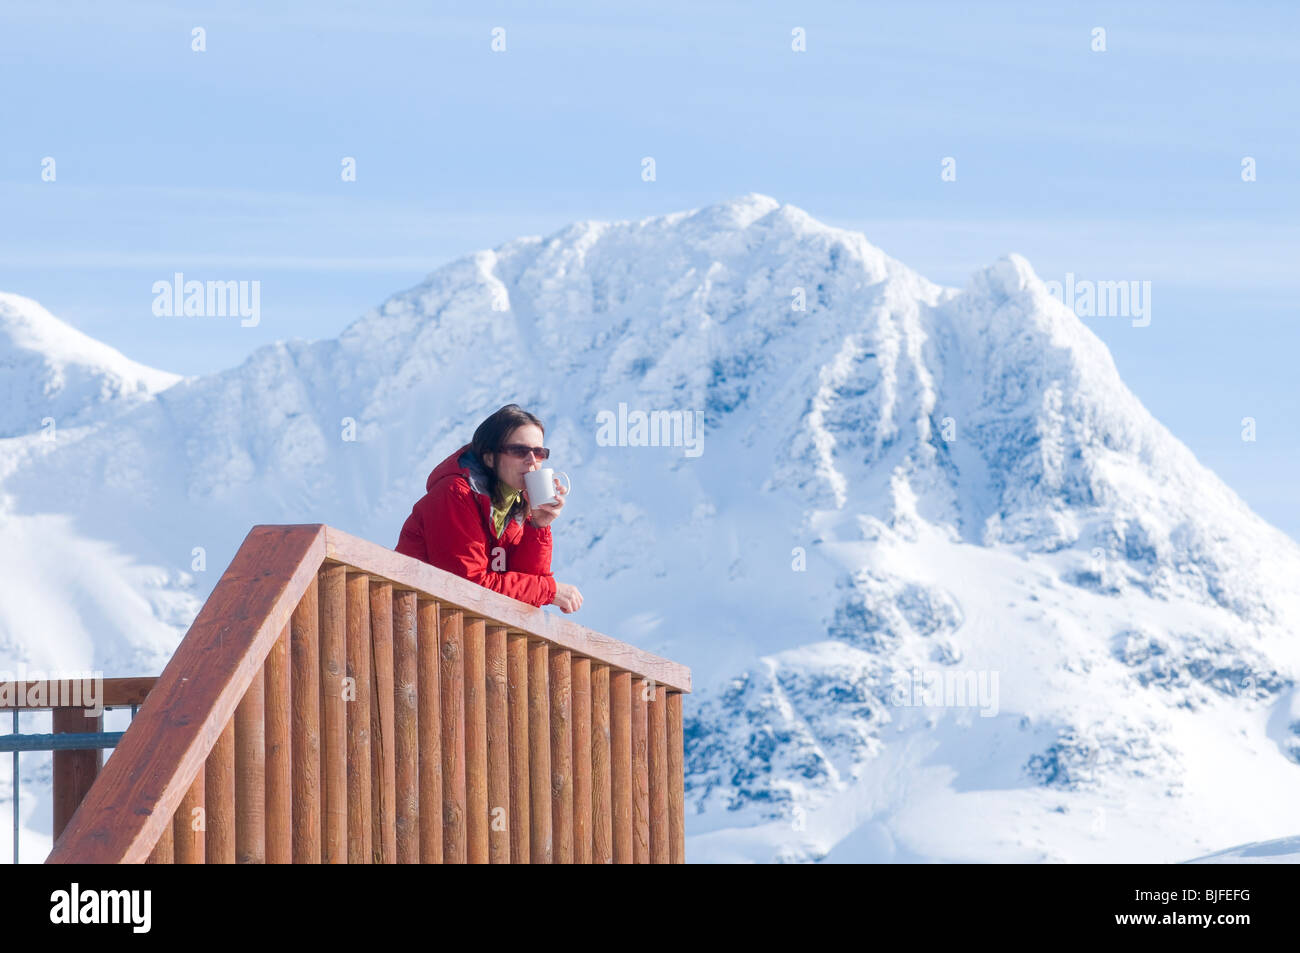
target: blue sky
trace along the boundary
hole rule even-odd
[[[695,207],[758,190],[828,223],[862,230],[871,242],[937,281],[954,286],[1007,251],[1021,252],[1044,279],[1151,280],[1152,323],[1139,329],[1123,318],[1084,318],[1111,348],[1123,377],[1153,413],[1267,519],[1300,539],[1300,402],[1292,368],[1300,348],[1300,53],[1300,11],[1293,4],[953,3],[362,4],[304,3],[100,3],[4,1],[0,27],[0,289],[34,297],[61,318],[148,364],[187,374],[220,369],[275,339],[332,337],[363,312],[453,257],[525,234],[546,234],[580,218],[629,219]],[[190,278],[260,280],[262,323],[153,316],[151,284],[178,271]],[[357,182],[340,181],[341,157],[357,157]],[[940,181],[939,161],[957,158],[957,182]],[[1242,157],[1255,157],[1258,181],[1241,181]],[[657,181],[641,181],[640,159],[655,157]],[[1257,419],[1257,441],[1241,441],[1243,416]],[[57,181],[40,181],[43,157],[55,157]],[[505,28],[506,52],[491,52],[492,28]],[[191,51],[192,28],[205,29],[207,52]],[[807,52],[791,51],[793,28],[806,30]],[[1106,52],[1090,50],[1094,27],[1106,29]]]

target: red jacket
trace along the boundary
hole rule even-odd
[[[522,497],[505,521],[501,537],[496,536],[488,490],[489,472],[467,443],[444,460],[428,476],[425,495],[414,506],[401,531],[396,550],[515,599],[538,607],[550,604],[556,592],[556,582],[551,573],[552,536],[550,526],[538,528],[524,518],[524,503]]]

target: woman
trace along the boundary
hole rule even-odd
[[[556,501],[533,508],[527,499],[523,474],[541,468],[550,451],[542,446],[545,432],[540,420],[515,404],[505,405],[481,423],[468,443],[443,460],[428,476],[425,495],[415,504],[400,533],[396,551],[458,575],[487,588],[535,606],[554,604],[567,614],[580,609],[583,598],[575,586],[555,581],[550,569],[552,542],[550,525],[563,509],[566,490],[555,480]]]

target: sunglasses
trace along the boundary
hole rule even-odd
[[[519,444],[509,444],[501,447],[502,452],[509,454],[514,457],[521,459],[527,458],[531,454],[540,460],[544,460],[548,459],[550,452],[549,448],[543,447],[530,447]]]

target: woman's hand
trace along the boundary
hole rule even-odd
[[[576,587],[570,584],[561,583],[557,581],[556,592],[551,603],[559,606],[564,613],[571,613],[580,608],[582,603],[582,596]]]
[[[536,527],[541,528],[549,525],[560,513],[564,505],[564,497],[567,492],[557,478],[553,478],[556,499],[552,503],[544,504],[534,507],[528,502],[528,516]],[[523,492],[525,500],[528,501],[528,496],[526,488]]]

